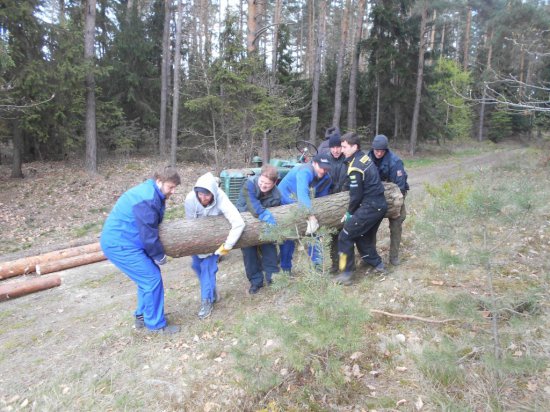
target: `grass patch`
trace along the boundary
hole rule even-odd
[[[89,279],[85,281],[80,283],[78,286],[84,288],[92,289],[96,289],[102,287],[104,287],[115,279],[116,275],[115,273],[109,273],[102,277],[97,279]]]
[[[80,228],[76,228],[73,232],[75,237],[82,237],[87,235],[91,233],[99,233],[100,230],[103,224],[102,222],[91,222],[85,224],[81,227]]]

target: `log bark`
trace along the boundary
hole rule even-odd
[[[37,265],[42,265],[47,263],[85,254],[101,251],[99,242],[97,242],[86,245],[59,250],[40,255],[23,258],[12,261],[0,263],[0,279],[4,279],[30,273],[35,272]]]
[[[24,281],[12,282],[0,285],[0,301],[4,301],[26,295],[32,293],[48,289],[59,286],[61,283],[61,278],[57,275],[50,275],[48,276],[38,277]]]
[[[212,253],[224,242],[230,229],[230,225],[223,215],[199,219],[170,221],[160,226],[160,237],[168,256],[177,257],[198,254]],[[315,199],[312,203],[314,212],[321,226],[329,228],[341,228],[342,224],[340,221],[346,210],[349,202],[349,192],[344,192]],[[269,208],[280,228],[286,229],[291,228],[297,231],[300,235],[304,235],[306,227],[306,218],[300,216],[298,204]],[[245,212],[241,214],[245,222],[246,226],[240,239],[234,248],[241,248],[267,242],[261,239],[261,235],[267,226],[249,213]],[[385,189],[385,196],[388,203],[388,210],[386,217],[398,218],[403,201],[403,197],[397,185],[390,183],[384,183]]]
[[[94,252],[65,258],[63,259],[51,261],[39,264],[36,265],[36,273],[40,275],[56,272],[74,267],[81,266],[105,260],[106,258],[102,251],[97,251],[99,252]]]

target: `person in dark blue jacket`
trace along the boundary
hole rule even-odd
[[[125,192],[117,201],[105,222],[100,239],[100,244],[105,256],[137,285],[137,307],[134,313],[135,317],[135,328],[140,329],[145,328],[150,331],[158,333],[170,334],[179,332],[180,327],[176,325],[168,325],[164,315],[164,292],[161,274],[159,266],[167,262],[167,258],[163,246],[159,238],[159,226],[163,219],[165,208],[165,201],[174,193],[176,188],[181,183],[180,178],[175,168],[168,166],[149,179]]]
[[[380,178],[384,182],[393,182],[399,187],[405,200],[409,187],[407,180],[408,176],[404,168],[403,162],[398,155],[391,151],[388,146],[388,138],[384,135],[378,135],[373,138],[372,149],[368,152],[369,157],[376,165],[379,171]],[[390,248],[389,259],[391,264],[395,266],[400,265],[399,252],[402,234],[402,224],[406,217],[406,211],[405,202],[403,201],[399,217],[394,219],[388,218],[389,222],[390,236]]]
[[[310,189],[313,189],[315,199],[329,194],[332,182],[329,173],[331,166],[328,156],[323,154],[317,154],[310,163],[295,166],[282,180],[278,186],[282,198],[281,205],[297,203],[309,210],[310,214],[307,221],[307,226],[306,235],[313,235],[319,227],[318,221],[313,213],[310,195]],[[281,269],[290,273],[292,268],[292,259],[295,247],[294,240],[286,240],[280,247],[280,259]],[[310,247],[308,252],[312,260],[316,264],[321,264],[319,251],[317,247]]]
[[[350,181],[350,198],[348,208],[342,219],[344,226],[338,237],[339,257],[339,268],[341,273],[335,280],[339,283],[350,285],[355,267],[355,255],[354,246],[356,246],[361,256],[362,261],[374,267],[376,272],[385,274],[385,267],[376,250],[376,235],[380,224],[387,210],[387,204],[384,194],[384,187],[380,179],[377,168],[367,155],[360,150],[360,140],[358,135],[350,132],[342,136],[342,149],[348,163],[348,174]]]
[[[255,217],[270,225],[276,225],[275,219],[268,208],[281,205],[281,195],[276,185],[278,178],[278,172],[275,166],[267,164],[262,167],[259,175],[251,177],[245,181],[241,190],[240,195],[236,204],[237,208],[240,212],[248,211]],[[241,248],[246,274],[251,285],[249,289],[249,294],[256,294],[264,285],[264,272],[265,274],[265,280],[268,285],[272,283],[272,278],[273,274],[279,272],[276,243],[265,243],[260,245]]]

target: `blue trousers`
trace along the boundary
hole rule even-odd
[[[253,286],[263,286],[264,280],[264,271],[267,282],[271,282],[273,273],[279,272],[277,261],[277,251],[276,244],[270,243],[256,246],[241,248],[247,278]]]
[[[216,276],[218,269],[218,255],[211,255],[202,259],[196,255],[192,255],[192,268],[197,275],[199,280],[201,293],[201,300],[208,300],[213,303],[215,297],[216,281]]]
[[[285,271],[290,272],[292,268],[292,262],[293,254],[295,250],[295,240],[285,240],[280,246],[280,260],[281,270]],[[321,249],[320,241],[316,239],[313,245],[308,246],[308,255],[311,259],[314,264],[322,264],[322,260]]]
[[[126,248],[118,246],[106,246],[102,244],[102,249],[105,255],[115,266],[129,277],[137,286],[137,305],[134,316],[143,315],[146,328],[154,330],[166,326],[166,320],[164,314],[164,295],[163,284],[160,269],[154,262],[143,250],[134,248]]]

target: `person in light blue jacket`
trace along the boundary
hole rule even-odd
[[[331,168],[331,164],[330,160],[326,154],[317,154],[310,163],[295,166],[282,180],[277,187],[281,193],[282,205],[297,203],[306,208],[310,213],[307,222],[307,226],[306,235],[313,235],[319,227],[318,221],[313,213],[310,195],[310,190],[313,190],[314,196],[316,198],[328,195],[330,192],[332,182],[329,172]],[[281,270],[290,273],[292,268],[292,259],[296,243],[292,240],[286,240],[280,247],[280,260]],[[312,261],[316,264],[321,264],[321,255],[317,247],[310,247],[308,253]]]
[[[176,188],[181,182],[180,177],[175,168],[169,166],[154,174],[153,178],[149,179],[125,192],[117,201],[104,224],[100,239],[100,244],[104,254],[113,264],[130,278],[137,285],[137,307],[134,313],[136,329],[145,329],[156,333],[171,334],[179,332],[180,327],[176,325],[168,325],[164,315],[164,291],[160,268],[167,260],[164,248],[159,238],[159,226],[163,219],[166,200],[174,193]]]

